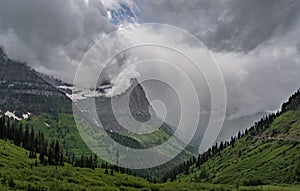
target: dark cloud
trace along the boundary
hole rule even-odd
[[[232,118],[236,118],[278,108],[282,102],[300,85],[300,66],[299,59],[300,45],[299,41],[300,27],[299,15],[300,9],[300,1],[294,0],[194,0],[134,0],[139,8],[138,22],[156,22],[170,24],[181,27],[198,36],[211,49],[215,51],[215,56],[222,69],[227,87],[228,97],[228,110],[232,113]],[[83,54],[98,35],[112,31],[116,27],[109,24],[106,11],[100,0],[90,0],[88,4],[83,0],[0,0],[0,45],[3,45],[9,56],[28,63],[37,69],[68,81],[72,81],[78,62]],[[127,75],[122,66],[114,63],[107,71],[107,76],[122,74]],[[116,7],[116,2],[129,2],[129,0],[107,0],[103,3],[111,8]],[[149,34],[143,33],[140,38],[150,37]],[[115,60],[118,64],[123,59]],[[124,42],[119,42],[119,47]]]
[[[218,0],[214,1],[208,0],[154,0],[135,0],[140,9],[140,22],[157,22],[175,25],[181,27],[198,36],[208,47],[217,51],[243,51],[247,52],[254,49],[260,44],[269,40],[271,36],[284,34],[294,23],[299,16],[300,10],[300,1],[290,0],[267,0],[263,1],[259,0],[244,1],[236,0]]]
[[[70,73],[74,73],[76,64],[73,62],[79,60],[84,51],[95,38],[97,36],[111,31],[114,28],[108,23],[107,18],[106,11],[100,1],[95,0],[91,0],[87,3],[82,0],[26,0],[22,1],[16,0],[8,0],[10,1],[0,0],[0,42],[11,57],[25,62],[43,71],[50,73],[56,73],[65,79],[70,81],[73,75],[65,76],[69,73],[64,72],[64,76],[57,71],[62,70],[71,69]]]
[[[296,46],[298,53],[300,53],[300,42],[296,44]]]
[[[282,102],[294,91],[300,86],[300,79],[299,74],[300,70],[299,55],[297,52],[300,48],[299,43],[295,45],[295,38],[298,42],[298,37],[300,30],[300,1],[290,0],[268,0],[264,1],[258,0],[247,1],[233,0],[218,0],[214,1],[206,0],[134,0],[140,9],[139,16],[139,22],[156,22],[174,25],[185,29],[198,37],[212,50],[222,70],[227,88],[228,98],[228,111],[232,119],[267,111],[278,109]]]

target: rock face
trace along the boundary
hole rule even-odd
[[[67,89],[60,89],[61,85],[68,86],[60,81],[54,80],[50,77],[39,73],[24,64],[8,58],[2,48],[0,48],[0,110],[5,111],[15,111],[20,114],[29,112],[35,115],[43,113],[57,114],[60,113],[72,113],[72,101],[66,96],[72,93]],[[103,126],[107,130],[116,132],[129,131],[122,127],[123,125],[116,119],[115,114],[119,116],[123,122],[129,126],[131,125],[130,121],[137,121],[143,123],[147,122],[151,119],[162,128],[171,133],[172,133],[171,129],[157,118],[154,111],[148,101],[144,89],[134,78],[131,82],[131,87],[120,95],[111,98],[105,96],[103,87],[108,88],[112,86],[107,82],[101,85],[99,89],[96,90],[100,96],[95,97],[96,112]],[[95,121],[96,116],[90,116],[92,97],[83,97],[83,99],[77,100],[75,106],[83,113],[90,118],[89,121]],[[132,116],[131,120],[127,121],[128,115]],[[79,94],[83,94],[85,92],[79,92]],[[112,109],[114,104],[115,110]]]
[[[51,113],[64,112],[71,112],[71,102],[63,93],[47,82],[40,77],[37,72],[32,69],[24,64],[13,60],[8,58],[4,52],[2,48],[0,48],[0,109],[4,111],[32,112],[33,114],[37,114],[47,112]]]
[[[119,132],[126,132],[130,129],[123,128],[123,126],[135,128],[132,124],[133,121],[143,123],[148,123],[158,128],[164,129],[167,133],[171,135],[173,131],[168,125],[164,123],[156,116],[155,112],[147,99],[145,92],[143,88],[136,79],[132,79],[130,88],[121,94],[113,97],[99,96],[95,98],[89,98],[77,100],[75,104],[83,114],[89,121],[94,121],[98,117],[101,123],[102,127],[108,131]],[[94,105],[96,109],[97,116],[93,116],[91,109]]]

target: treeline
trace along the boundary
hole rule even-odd
[[[289,97],[288,101],[283,104],[282,107],[281,111],[284,112],[291,110],[297,110],[295,109],[299,108],[300,104],[300,87],[293,95]]]
[[[177,166],[172,170],[166,173],[163,177],[162,182],[165,182],[169,180],[172,181],[175,179],[178,174],[182,173],[189,174],[189,170],[191,166],[196,165],[196,166],[199,170],[201,166],[202,165],[210,159],[217,155],[218,155],[225,149],[230,146],[234,148],[236,141],[240,140],[242,138],[247,135],[249,135],[253,137],[258,135],[270,126],[274,119],[282,113],[278,112],[275,114],[271,114],[262,118],[262,119],[254,124],[249,130],[247,129],[243,132],[239,131],[237,135],[238,136],[232,136],[230,140],[231,141],[221,141],[220,143],[216,143],[204,153],[198,155],[198,157],[193,157],[188,160]],[[206,172],[202,172],[201,173],[201,179],[207,178],[207,176]],[[239,157],[243,154],[239,151],[238,155]],[[203,170],[205,171],[205,169],[201,169]]]
[[[93,155],[87,156],[82,154],[79,158],[76,158],[74,153],[70,151],[66,151],[64,155],[64,150],[58,140],[52,140],[49,145],[49,141],[45,137],[44,133],[40,131],[36,133],[33,127],[29,127],[27,123],[24,128],[22,123],[11,119],[3,115],[0,115],[0,139],[12,141],[15,145],[23,148],[29,151],[29,158],[33,158],[37,159],[39,153],[39,160],[41,165],[54,165],[52,166],[60,165],[62,166],[66,163],[72,164],[74,167],[89,168],[93,169],[98,168],[106,168],[105,173],[113,175],[113,171],[134,175],[131,170],[106,163],[99,163],[97,155]],[[37,160],[36,163],[37,166]]]
[[[171,181],[175,180],[176,176],[181,173],[185,173],[187,175],[189,174],[189,170],[191,166],[196,165],[197,168],[200,169],[200,166],[204,164],[206,162],[211,158],[217,155],[222,151],[229,146],[234,147],[236,141],[241,138],[248,134],[248,131],[244,132],[246,133],[239,132],[237,137],[231,137],[231,141],[222,141],[219,143],[217,143],[210,148],[205,152],[201,154],[199,154],[197,158],[193,156],[188,160],[177,166],[170,171],[165,173],[163,177],[162,182],[165,182],[169,180]],[[201,172],[201,179],[207,178],[205,172]]]
[[[300,106],[300,88],[288,99],[288,101],[283,104],[281,109],[282,110],[264,117],[253,125],[251,128],[247,129],[243,132],[239,131],[237,136],[232,136],[230,141],[222,141],[216,144],[203,153],[198,155],[198,157],[193,157],[188,160],[177,166],[172,170],[165,173],[161,181],[165,182],[169,180],[172,181],[175,179],[178,174],[182,173],[189,174],[189,170],[191,166],[195,165],[198,169],[206,162],[211,158],[217,155],[229,146],[234,147],[236,141],[242,138],[247,135],[249,135],[252,137],[257,136],[269,127],[275,119],[277,117],[283,113],[292,110],[297,110]],[[207,178],[207,173],[204,167],[201,172],[201,179]],[[238,152],[239,158],[242,154],[241,151]],[[275,133],[277,132],[273,132],[273,134]]]
[[[24,128],[21,122],[17,123],[13,120],[10,120],[8,117],[2,116],[0,118],[0,139],[12,141],[15,145],[23,148],[29,151],[29,158],[37,158],[37,154],[39,154],[39,159],[41,164],[48,165],[64,165],[65,157],[63,153],[63,149],[59,143],[59,142],[54,140],[49,143],[47,139],[45,138],[44,133],[40,132],[36,133],[34,129],[27,124],[26,124]]]

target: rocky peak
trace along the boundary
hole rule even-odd
[[[8,58],[3,48],[3,47],[0,46],[0,63],[7,63],[5,62],[9,59]]]

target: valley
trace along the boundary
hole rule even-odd
[[[127,173],[115,171],[113,165],[109,173],[105,173],[105,161],[97,159],[97,168],[91,169],[70,164],[67,159],[72,153],[77,160],[94,154],[82,138],[76,125],[72,109],[72,100],[66,94],[72,93],[64,88],[60,89],[62,82],[55,80],[49,83],[49,78],[43,77],[25,64],[9,59],[1,49],[0,78],[0,102],[1,116],[10,121],[4,124],[10,127],[27,126],[44,134],[47,140],[52,141],[57,140],[64,152],[69,153],[62,165],[44,165],[39,158],[39,152],[34,159],[28,150],[14,145],[14,140],[0,140],[0,177],[3,190],[152,190],[289,190],[298,190],[300,178],[300,94],[299,90],[283,105],[281,111],[264,117],[250,128],[239,132],[236,136],[232,135],[231,140],[220,140],[217,144],[207,151],[198,155],[197,148],[191,144],[179,155],[171,161],[163,165],[151,169],[133,170]],[[134,148],[149,148],[163,143],[171,137],[175,129],[164,122],[159,129],[150,134],[144,135],[134,135],[127,130],[123,129],[112,114],[111,105],[111,99],[99,95],[97,99],[96,108],[105,129],[113,139],[127,146]],[[130,109],[136,119],[140,121],[147,121],[149,117],[155,114],[149,103],[141,86],[133,79],[134,86],[128,92],[134,93],[125,93],[118,97],[120,104],[125,97],[130,97]],[[86,96],[85,99],[76,100],[75,105],[80,113],[88,113],[89,109],[84,102],[91,98]],[[92,129],[97,126],[92,119],[82,118],[83,129]],[[106,148],[102,148],[101,152],[106,153]],[[125,106],[119,104],[121,111]]]

